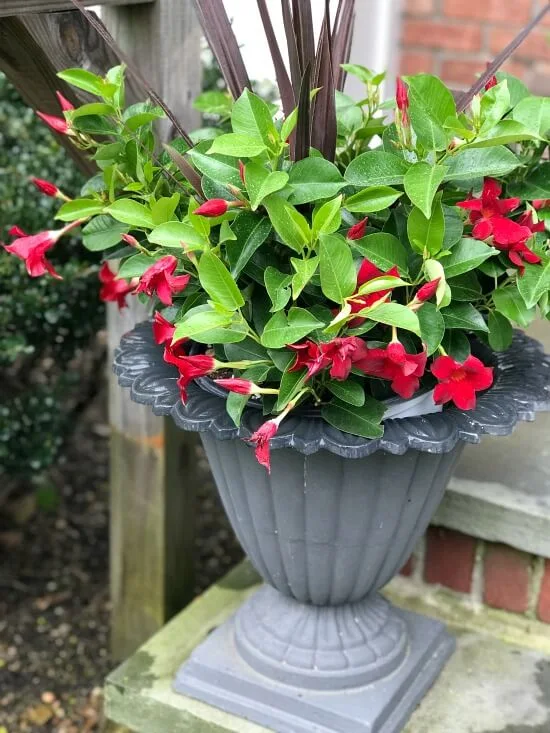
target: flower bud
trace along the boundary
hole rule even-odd
[[[54,131],[60,134],[70,134],[70,127],[66,120],[58,117],[37,111],[36,114]]]
[[[47,196],[53,197],[57,197],[60,193],[60,191],[56,185],[46,180],[34,177],[32,177],[31,180],[38,190]]]
[[[63,111],[73,111],[75,108],[73,104],[63,96],[63,95],[60,91],[56,91],[56,95],[59,102],[60,106]]]
[[[415,296],[415,299],[420,302],[424,302],[432,298],[436,294],[441,278],[437,278],[430,281],[420,287]]]
[[[350,240],[355,240],[360,239],[365,236],[365,232],[368,219],[366,216],[365,218],[351,227],[348,231],[346,237]]]
[[[229,202],[223,199],[210,199],[197,208],[193,213],[196,215],[211,217],[217,217],[226,213],[229,207]]]

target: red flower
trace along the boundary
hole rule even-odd
[[[475,408],[476,402],[476,392],[490,387],[493,382],[493,368],[485,366],[477,357],[469,356],[462,364],[447,355],[437,357],[431,366],[431,372],[437,378],[439,382],[434,391],[434,401],[438,404],[443,404],[452,400],[459,409],[468,410]]]
[[[426,283],[420,287],[415,296],[415,300],[422,302],[429,300],[436,294],[441,278],[437,278]]]
[[[270,448],[269,444],[272,437],[277,433],[280,421],[277,417],[266,422],[246,440],[255,444],[255,453],[257,461],[267,469],[270,474]]]
[[[536,210],[550,206],[550,199],[537,199],[532,201],[532,205]]]
[[[134,291],[135,284],[122,279],[117,278],[115,273],[111,270],[107,262],[103,262],[98,275],[99,279],[102,284],[99,294],[100,299],[104,302],[117,302],[118,306],[120,310],[127,306],[126,296]]]
[[[338,337],[327,343],[321,343],[319,346],[322,356],[331,362],[330,376],[334,379],[343,381],[349,376],[356,354],[363,346],[363,341],[356,337]]]
[[[523,242],[518,242],[506,247],[495,244],[496,247],[501,250],[506,251],[511,262],[518,267],[521,277],[525,273],[525,264],[540,264],[542,259],[535,253]]]
[[[370,349],[365,346],[358,359],[354,361],[354,366],[368,375],[391,381],[391,389],[404,399],[409,399],[419,389],[419,379],[424,374],[427,358],[425,350],[419,354],[408,354],[402,344],[397,341],[389,344],[385,349],[380,348]]]
[[[245,395],[257,394],[261,392],[261,388],[249,380],[241,378],[221,378],[215,380],[216,384],[232,392]]]
[[[348,231],[346,237],[350,240],[355,240],[360,239],[364,237],[367,223],[369,217],[365,217],[365,218],[351,227]]]
[[[71,111],[75,109],[74,105],[70,101],[66,99],[60,91],[56,91],[56,95],[59,102],[60,106],[63,111]]]
[[[401,124],[406,127],[409,123],[408,112],[410,102],[409,101],[408,88],[401,78],[397,76],[396,87],[396,101],[397,107],[401,115]]]
[[[200,215],[210,217],[217,217],[226,213],[229,207],[229,202],[223,199],[210,199],[197,208],[193,213],[196,215]]]
[[[15,225],[8,230],[8,234],[9,236],[18,237],[24,237],[28,236],[19,226]]]
[[[167,345],[164,352],[164,359],[167,363],[175,365],[178,369],[180,374],[178,381],[182,402],[186,403],[187,397],[187,393],[186,389],[189,383],[198,377],[205,376],[218,368],[218,364],[213,357],[206,355],[200,355],[188,356],[176,347],[183,342],[179,341],[176,345],[171,346]]]
[[[190,275],[173,276],[178,263],[177,257],[171,255],[167,255],[161,258],[147,269],[140,278],[139,283],[135,292],[138,293],[144,292],[151,297],[156,294],[159,299],[164,305],[172,306],[172,295],[183,291],[187,285],[190,279]]]
[[[287,370],[291,372],[299,370],[303,368],[307,368],[307,374],[306,379],[310,378],[315,374],[329,365],[330,359],[322,353],[320,346],[316,343],[309,340],[303,343],[289,345],[289,348],[296,352],[296,358],[294,364]]]
[[[41,276],[47,272],[57,279],[62,279],[60,275],[56,272],[52,264],[46,260],[46,254],[56,243],[63,235],[75,227],[81,224],[83,220],[78,220],[67,225],[63,228],[59,230],[44,231],[34,235],[25,235],[19,227],[11,227],[10,232],[19,236],[10,244],[5,246],[6,251],[17,256],[25,262],[28,274],[32,277]]]
[[[43,179],[34,177],[31,178],[32,182],[38,190],[47,196],[53,197],[57,197],[60,191],[56,185]]]
[[[174,325],[162,316],[160,312],[156,311],[154,314],[152,328],[154,338],[157,344],[171,344],[175,329]]]
[[[395,266],[386,272],[382,272],[371,262],[367,259],[364,259],[360,267],[357,278],[357,282],[358,288],[362,285],[374,279],[385,275],[397,277],[399,276],[398,270]],[[351,313],[356,313],[367,307],[371,306],[379,300],[387,295],[391,292],[391,288],[378,291],[361,296],[354,297],[353,301],[349,301],[351,306]],[[366,320],[362,317],[358,317],[349,322],[349,327],[356,327]]]
[[[477,239],[484,240],[491,236],[501,244],[508,244],[522,238],[522,233],[518,231],[521,227],[517,223],[505,218],[504,214],[511,212],[520,204],[520,198],[499,199],[502,188],[498,182],[491,178],[485,178],[481,198],[471,198],[457,203],[457,206],[470,211],[469,223],[473,225],[472,235]]]
[[[37,111],[36,115],[37,114],[51,129],[60,134],[69,134],[70,130],[70,126],[64,118],[61,118]]]
[[[485,85],[485,90],[487,91],[498,84],[498,80],[494,74],[487,82]]]
[[[538,221],[536,224],[533,219],[533,212],[530,210],[526,211],[518,218],[517,222],[520,226],[528,228],[532,233],[541,232],[545,232],[545,226],[544,221]]]

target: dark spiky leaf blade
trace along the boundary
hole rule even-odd
[[[296,104],[294,91],[284,63],[283,57],[274,32],[273,27],[267,6],[266,0],[257,0],[257,3],[274,66],[284,113],[286,117],[291,113]]]
[[[342,68],[342,64],[348,63],[350,55],[355,8],[355,0],[340,0],[335,20],[333,35],[333,50],[332,50],[334,81],[335,86],[339,91],[343,90],[346,78],[346,72]]]
[[[301,87],[302,72],[299,59],[297,42],[295,34],[293,21],[289,3],[289,0],[281,0],[282,13],[288,53],[289,59],[289,66],[295,99],[299,96]]]
[[[238,43],[223,4],[223,0],[194,0],[198,16],[211,49],[217,60],[224,78],[231,93],[236,100],[246,88],[252,89]]]
[[[302,78],[298,106],[294,160],[299,161],[309,156],[309,151],[311,142],[310,135],[310,108],[311,104],[310,97],[310,88],[311,66],[308,64]]]
[[[479,77],[469,90],[464,93],[460,98],[457,104],[457,112],[463,112],[471,102],[474,96],[480,92],[491,78],[500,68],[512,54],[523,42],[531,32],[540,22],[550,9],[550,3],[546,3],[545,7],[541,10],[529,24],[523,28],[520,32],[495,58],[487,67],[486,71]]]
[[[201,182],[201,178],[197,172],[178,150],[167,144],[162,145],[172,161],[177,167],[197,193],[204,198]]]
[[[315,68],[314,87],[320,89],[314,100],[312,111],[311,134],[311,144],[320,151],[327,160],[333,161],[335,155],[337,130],[334,80],[332,62],[332,42],[330,28],[329,1],[325,2],[325,14],[321,30]]]
[[[297,41],[297,45],[300,62],[300,66],[302,74],[310,62],[313,66],[315,55],[315,48],[314,31],[311,4],[311,0],[292,0],[292,14],[295,34]]]

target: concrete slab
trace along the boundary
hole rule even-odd
[[[110,675],[106,683],[106,715],[112,721],[139,733],[268,733],[269,729],[172,691],[172,682],[178,667],[210,632],[224,622],[258,585],[258,577],[246,561],[196,600],[154,636],[129,659]],[[453,656],[439,679],[415,712],[404,729],[405,733],[550,733],[550,658],[539,651],[509,644],[483,633],[458,631],[458,652]],[[389,585],[388,594],[397,604],[423,611],[416,601],[399,592],[399,582]],[[431,616],[438,613],[433,606]],[[454,626],[462,618],[457,615]]]

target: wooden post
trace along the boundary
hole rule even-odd
[[[177,431],[170,420],[162,421],[154,416],[149,408],[131,402],[127,391],[121,391],[113,375],[110,380],[109,400],[112,431],[111,470],[111,545],[112,653],[115,658],[125,658],[159,628],[192,597],[193,582],[192,565],[195,490],[196,436]],[[192,99],[201,91],[200,44],[201,30],[189,0],[157,0],[156,4],[103,8],[102,19],[126,55],[136,63],[147,80],[172,109],[183,126],[188,129],[196,127],[199,120],[191,106]],[[142,306],[136,302],[120,317],[116,308],[109,309],[108,318],[110,352],[118,344],[121,335],[147,316]],[[171,132],[169,123],[162,128],[162,135],[169,139]]]

